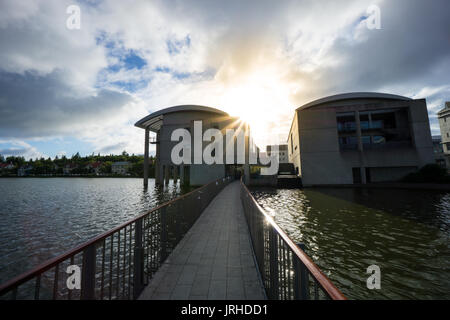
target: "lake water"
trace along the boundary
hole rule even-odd
[[[150,209],[179,195],[183,192],[178,185],[171,183],[163,188],[155,187],[154,180],[150,178],[148,190],[144,190],[142,179],[130,178],[1,178],[0,182],[0,284],[17,275],[100,234],[117,226]]]
[[[274,219],[295,241],[305,243],[307,252],[324,272],[347,297],[353,299],[450,299],[450,194],[433,191],[338,188],[312,188],[302,190],[270,189],[253,189],[252,192],[259,203],[275,215]],[[366,281],[369,276],[366,272],[368,265],[378,265],[381,270],[381,290],[367,290]]]
[[[286,190],[282,189],[252,189],[253,193],[261,205],[275,213],[275,220],[295,241],[306,243],[307,252],[346,296],[353,299],[412,299],[450,299],[450,193],[409,190],[399,190],[324,188],[320,189]],[[153,180],[149,180],[149,189],[143,190],[142,179],[124,178],[1,178],[0,183],[0,283],[5,281],[114,227],[150,209],[183,193],[177,185],[170,184],[163,188],[156,188]],[[366,286],[366,268],[373,263],[381,267],[381,290],[368,290]]]

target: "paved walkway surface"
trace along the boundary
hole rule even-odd
[[[240,190],[239,182],[233,182],[223,189],[212,201],[155,275],[148,286],[144,290],[138,299],[189,300],[201,299],[218,300],[233,299],[242,300],[246,299],[259,300],[265,299],[264,290],[256,268],[251,247],[250,238],[239,194]]]

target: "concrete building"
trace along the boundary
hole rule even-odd
[[[397,95],[374,93],[346,93],[323,98],[299,107],[295,112],[288,139],[289,161],[294,164],[297,174],[301,176],[303,185],[352,184],[395,181],[427,164],[435,162],[426,102],[424,99],[415,100]]]
[[[288,153],[288,145],[286,144],[284,145],[280,145],[276,146],[272,145],[268,145],[266,148],[267,155],[270,157],[272,154],[276,152],[278,155],[278,159],[280,164],[283,163],[287,163],[289,162]],[[274,147],[278,147],[278,151],[273,151],[277,148]]]
[[[439,122],[441,134],[443,148],[443,152],[446,154],[450,155],[450,102],[446,102],[444,108],[437,113],[438,115]]]
[[[131,163],[127,161],[118,161],[120,162],[115,162],[111,164],[111,172],[114,174],[118,174],[123,175],[127,174],[130,167],[131,167]]]
[[[160,184],[164,182],[168,183],[169,179],[173,179],[177,181],[179,177],[182,184],[187,184],[195,186],[205,184],[228,175],[234,175],[238,172],[245,173],[249,177],[248,153],[250,144],[249,141],[250,130],[249,126],[235,117],[231,117],[226,113],[220,110],[210,107],[194,105],[181,105],[167,108],[157,111],[149,115],[139,121],[134,125],[145,130],[144,171],[144,185],[148,185],[148,165],[149,143],[156,144],[155,171],[155,181]],[[243,138],[245,151],[245,157],[244,162],[237,161],[237,142],[234,147],[234,164],[226,164],[226,142],[223,142],[223,155],[224,157],[223,164],[205,164],[202,160],[200,165],[194,159],[194,152],[195,146],[193,141],[195,133],[194,126],[194,121],[202,121],[202,128],[201,137],[207,129],[214,128],[220,130],[224,138],[228,129],[233,129],[237,133],[243,134]],[[176,164],[172,162],[171,155],[172,150],[175,145],[179,144],[179,141],[171,141],[172,131],[182,128],[187,129],[191,136],[191,164]],[[210,141],[203,141],[201,147],[202,155],[205,147],[211,143]],[[156,134],[151,140],[149,136],[150,132]]]
[[[432,136],[433,146],[433,151],[435,158],[435,163],[444,168],[448,168],[448,154],[447,156],[445,155],[443,150],[442,139],[440,135],[436,135],[438,136]]]

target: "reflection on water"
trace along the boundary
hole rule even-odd
[[[128,178],[28,178],[24,179],[10,178],[1,178],[0,183],[0,284],[15,276],[104,232],[123,223],[144,212],[183,193],[179,186],[171,183],[163,188],[155,186],[153,179],[149,180],[149,186],[146,191],[143,187],[142,179]]]
[[[275,221],[297,242],[306,243],[307,252],[345,295],[353,299],[450,299],[450,249],[449,245],[450,227],[450,194],[432,191],[337,188],[314,188],[301,190],[271,189],[253,189],[252,192],[257,200],[263,207],[272,209],[276,212]],[[366,286],[366,268],[373,263],[381,267],[381,290],[369,290]]]

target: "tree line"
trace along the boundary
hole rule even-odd
[[[125,150],[119,155],[107,155],[93,154],[82,157],[78,152],[69,158],[64,155],[60,157],[56,156],[54,159],[48,158],[38,158],[26,160],[23,156],[11,156],[5,157],[0,154],[0,164],[3,164],[0,168],[0,175],[7,176],[13,176],[18,174],[19,170],[26,170],[28,175],[66,175],[64,168],[71,167],[70,175],[101,175],[103,176],[112,175],[111,167],[114,162],[129,162],[130,164],[128,171],[129,176],[143,177],[144,161],[144,155],[129,155]],[[149,175],[154,178],[154,168],[155,158],[150,155],[149,164]],[[97,169],[91,168],[94,163]]]

